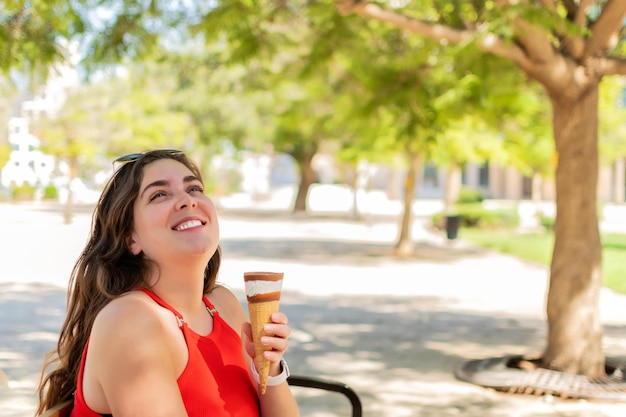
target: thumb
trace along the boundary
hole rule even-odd
[[[255,355],[255,350],[253,341],[252,332],[251,326],[249,322],[245,322],[242,326],[242,342],[244,343],[244,347],[249,356],[254,359]]]

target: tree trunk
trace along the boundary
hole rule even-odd
[[[543,186],[543,178],[539,172],[535,171],[532,175],[531,180],[531,200],[535,205],[536,208],[539,209],[542,201],[543,201],[542,184]]]
[[[360,214],[358,205],[359,201],[358,195],[360,190],[359,183],[358,173],[355,169],[355,174],[350,182],[352,193],[352,208],[350,214],[350,219],[356,220],[360,219]]]
[[[387,187],[386,191],[388,199],[393,200],[399,199],[400,197],[398,192],[401,179],[399,170],[393,167],[390,170],[390,178],[387,183]]]
[[[582,94],[574,99],[565,98],[565,94],[552,96],[554,136],[558,158],[556,173],[556,217],[554,229],[555,241],[550,272],[551,276],[547,299],[548,343],[543,356],[543,365],[551,369],[594,377],[605,376],[605,360],[602,350],[603,329],[599,315],[599,295],[602,283],[601,264],[601,246],[596,205],[598,170],[598,83],[590,85]]]
[[[370,188],[370,167],[368,162],[364,161],[359,161],[356,165],[354,169],[353,181],[352,182],[353,198],[352,213],[351,218],[355,220],[359,220],[363,217],[359,207],[359,194],[367,198],[367,193]],[[365,202],[363,205],[366,209],[366,212],[369,211]]]
[[[415,196],[415,190],[416,182],[422,166],[423,154],[415,156],[408,152],[409,164],[409,168],[405,178],[404,187],[403,208],[399,231],[399,237],[395,249],[396,256],[407,256],[413,253],[414,249],[414,243],[412,239],[412,228],[413,212],[412,208]]]
[[[68,188],[67,199],[64,205],[63,216],[65,224],[71,224],[73,220],[73,213],[74,197],[72,187],[73,180],[76,178],[77,166],[77,156],[72,156],[68,158],[69,169]]]
[[[457,165],[452,165],[449,169],[446,177],[445,186],[444,209],[444,213],[450,213],[452,209],[457,201],[459,197],[462,184],[462,172],[461,168]]]
[[[296,159],[300,174],[300,180],[297,193],[293,211],[294,213],[306,211],[306,202],[310,186],[316,181],[316,173],[312,166],[312,160],[315,154],[316,153],[307,153],[301,158]]]

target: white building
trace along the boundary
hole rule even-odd
[[[54,157],[43,153],[40,149],[40,140],[29,132],[27,119],[15,117],[10,119],[8,124],[9,130],[9,135],[8,139],[11,147],[11,152],[8,161],[1,171],[2,184],[6,187],[20,186],[26,184],[33,186],[45,186],[50,183],[55,163]]]
[[[78,57],[75,45],[68,47],[70,59],[66,62],[55,65],[51,70],[47,83],[34,94],[32,98],[21,103],[19,116],[8,119],[8,126],[9,134],[8,138],[11,150],[8,162],[2,169],[1,174],[2,184],[7,187],[19,186],[26,184],[33,186],[46,186],[51,182],[53,172],[55,168],[55,160],[53,156],[44,154],[40,149],[40,140],[29,132],[29,122],[43,116],[48,117],[54,117],[61,108],[66,99],[68,89],[79,84],[79,77],[75,67]]]

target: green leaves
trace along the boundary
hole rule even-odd
[[[600,85],[599,110],[600,115],[599,120],[599,131],[600,155],[604,163],[612,163],[619,158],[623,158],[626,153],[626,122],[626,109],[622,103],[625,86],[623,79],[615,77],[610,78],[605,78]]]
[[[0,56],[0,70],[8,75],[11,69],[16,69],[24,73],[45,78],[49,69],[49,64],[68,58],[66,49],[72,38],[81,34],[84,30],[84,26],[71,2],[60,0],[35,0],[31,1],[6,1],[0,8]]]

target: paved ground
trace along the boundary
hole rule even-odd
[[[295,218],[286,213],[242,214],[222,213],[221,223],[224,264],[219,278],[242,298],[243,271],[257,269],[285,271],[282,309],[289,315],[294,332],[288,358],[293,373],[345,381],[361,395],[365,416],[390,417],[416,416],[513,417],[624,417],[626,404],[609,404],[501,394],[456,380],[451,372],[465,360],[511,353],[540,353],[545,339],[544,301],[547,281],[547,269],[489,251],[477,249],[461,241],[448,242],[440,236],[427,233],[418,221],[413,233],[417,246],[414,258],[399,260],[390,255],[396,232],[395,223],[371,217],[367,223],[325,216]],[[44,354],[53,348],[64,313],[66,279],[85,241],[90,221],[90,210],[84,209],[70,225],[63,224],[60,212],[45,206],[0,205],[0,371],[0,417],[31,417],[35,404],[34,393]],[[601,303],[606,336],[605,349],[608,355],[626,360],[626,297],[603,289]],[[324,417],[349,415],[345,399],[337,394],[318,396],[313,391],[296,389],[305,417]]]

